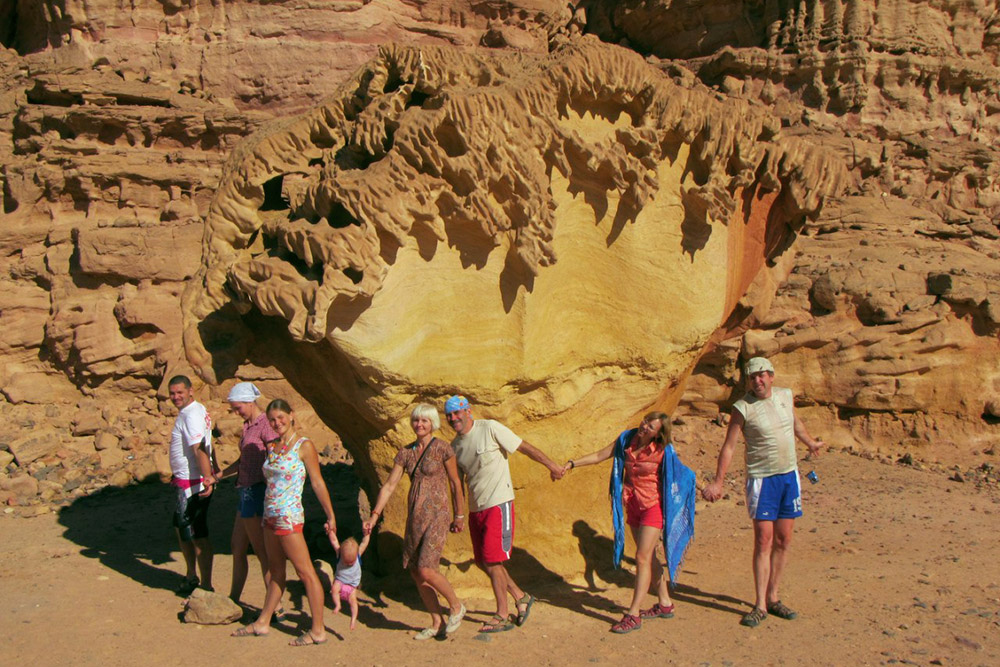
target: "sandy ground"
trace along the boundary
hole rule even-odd
[[[754,631],[737,625],[753,596],[750,569],[751,529],[736,495],[711,506],[699,501],[696,538],[675,594],[676,618],[646,622],[641,630],[621,637],[607,632],[630,596],[628,576],[608,577],[626,585],[574,582],[522,576],[520,583],[540,597],[528,623],[521,629],[487,638],[476,635],[477,622],[493,612],[490,599],[469,597],[470,620],[446,642],[413,642],[410,635],[426,621],[412,588],[396,579],[370,583],[364,596],[360,628],[350,633],[347,616],[326,615],[331,641],[320,647],[288,648],[299,615],[264,638],[230,639],[233,626],[195,626],[177,621],[183,601],[172,593],[184,568],[163,518],[170,504],[161,487],[142,485],[82,499],[62,511],[32,518],[0,517],[0,585],[5,619],[0,632],[4,664],[69,665],[175,665],[181,659],[194,664],[232,665],[309,663],[370,665],[477,664],[493,660],[562,665],[658,661],[686,665],[836,664],[999,665],[1000,657],[1000,492],[948,480],[946,475],[832,452],[823,458],[821,483],[805,489],[806,516],[799,520],[782,598],[801,614],[794,622],[771,617]],[[226,551],[216,557],[216,585],[225,591],[232,563]],[[251,577],[244,600],[259,605],[263,587]],[[302,608],[302,587],[291,583],[293,607]],[[545,560],[545,554],[518,552],[516,558]],[[222,536],[227,512],[214,511]]]

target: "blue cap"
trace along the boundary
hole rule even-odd
[[[459,395],[454,395],[447,399],[444,409],[445,414],[447,414],[461,410],[470,408],[470,403],[466,397]]]

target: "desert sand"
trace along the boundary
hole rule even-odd
[[[673,595],[678,609],[674,619],[647,621],[641,630],[621,637],[607,632],[630,598],[631,571],[611,571],[609,526],[564,526],[566,534],[587,535],[580,543],[594,587],[584,574],[569,582],[545,569],[546,554],[517,543],[511,569],[520,583],[540,599],[525,627],[486,638],[477,635],[478,622],[494,611],[485,588],[463,590],[471,615],[447,641],[414,642],[410,637],[426,620],[409,580],[403,574],[365,575],[359,628],[349,632],[347,616],[326,612],[330,641],[324,646],[295,649],[285,645],[298,632],[303,588],[290,576],[290,618],[264,638],[230,639],[234,626],[197,626],[178,620],[184,601],[173,593],[184,569],[169,526],[169,491],[157,482],[106,490],[54,512],[26,519],[9,514],[0,521],[2,603],[8,619],[0,633],[6,664],[85,665],[173,665],[181,658],[212,664],[465,664],[512,659],[525,664],[637,663],[650,660],[685,665],[830,664],[996,665],[1000,660],[1000,565],[1000,534],[996,530],[1000,491],[995,484],[952,481],[944,471],[870,460],[836,450],[805,466],[816,469],[821,481],[804,489],[806,515],[798,521],[782,598],[801,614],[794,622],[771,617],[753,631],[737,624],[753,597],[750,564],[751,532],[733,475],[729,475],[730,496],[712,506],[698,500],[697,533]],[[217,590],[226,591],[231,568],[227,540],[232,500],[224,490],[213,509]],[[243,600],[259,606],[264,587],[251,576]],[[713,452],[704,452],[689,461],[702,476],[711,469]],[[551,493],[572,493],[572,476],[552,487]],[[602,496],[587,502],[607,503]]]

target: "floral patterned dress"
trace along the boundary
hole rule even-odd
[[[400,450],[395,459],[394,463],[403,467],[412,480],[408,500],[408,514],[403,547],[403,565],[406,569],[414,562],[418,567],[434,569],[438,568],[451,521],[451,513],[449,509],[449,484],[445,462],[456,455],[448,444],[436,437],[431,440],[422,456],[416,442]]]
[[[264,506],[264,522],[275,531],[294,531],[304,523],[304,515],[302,503],[302,495],[306,473],[305,465],[299,458],[299,447],[308,439],[303,437],[282,451],[275,451],[272,446],[268,448],[267,458],[263,466],[263,471],[267,484]]]

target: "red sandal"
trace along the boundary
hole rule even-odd
[[[618,634],[625,634],[641,628],[642,622],[638,616],[627,614],[625,614],[620,621],[612,626],[611,632]]]
[[[673,618],[675,606],[672,604],[666,606],[656,603],[651,608],[640,611],[640,618],[644,619],[651,618]]]

